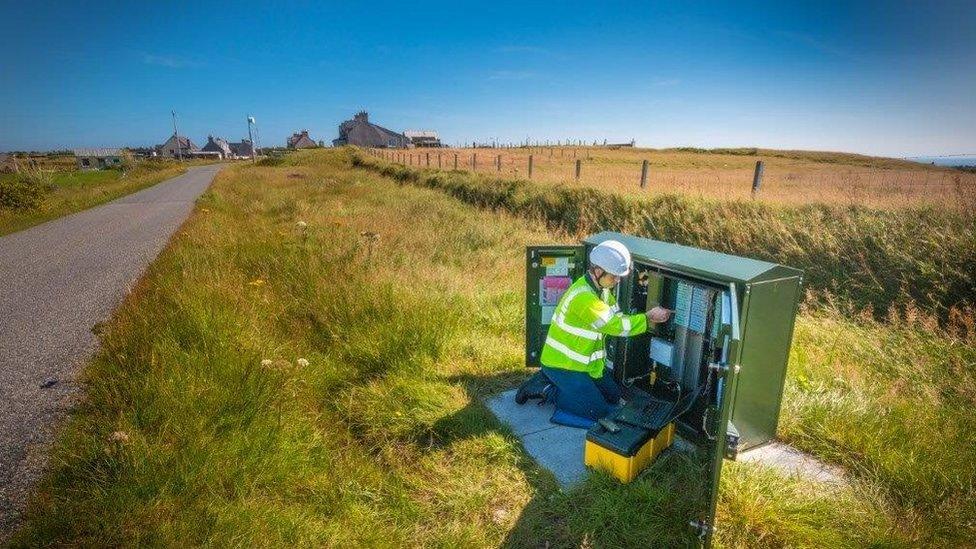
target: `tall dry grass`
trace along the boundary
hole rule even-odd
[[[532,219],[544,219],[549,226],[577,235],[612,230],[794,266],[805,270],[804,284],[818,295],[835,297],[882,316],[891,308],[918,306],[945,319],[969,315],[976,306],[976,215],[952,209],[916,208],[897,210],[816,204],[778,205],[748,200],[706,200],[673,193],[644,197],[604,192],[594,189],[452,171],[417,169],[357,154],[353,161],[406,183],[442,190],[470,204],[508,211]]]
[[[429,155],[431,168],[437,168],[439,155],[441,169],[453,169],[456,154],[459,169],[509,178],[528,178],[528,155],[533,155],[533,180],[542,183],[584,187],[628,195],[651,196],[661,194],[678,194],[709,199],[745,199],[753,197],[751,189],[756,161],[763,160],[765,169],[758,201],[791,205],[807,204],[856,205],[888,209],[926,206],[970,211],[976,209],[976,174],[899,160],[833,153],[818,153],[794,151],[749,151],[735,154],[671,150],[589,147],[543,147],[510,149],[443,149],[396,151],[382,151],[387,159],[399,158],[401,164],[426,169]],[[643,160],[650,162],[646,188],[639,187]],[[581,160],[581,178],[575,179],[575,161]]]

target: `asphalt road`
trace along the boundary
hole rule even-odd
[[[197,197],[208,188],[220,165],[192,168],[185,174],[115,201],[0,238],[0,545],[18,524],[30,489],[43,474],[49,448],[58,427],[80,392],[75,375],[98,346],[92,331],[94,324],[105,321],[189,214]]]

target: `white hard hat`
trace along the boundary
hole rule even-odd
[[[597,245],[590,251],[589,258],[590,263],[601,268],[611,274],[622,277],[628,275],[631,269],[632,263],[630,252],[621,242],[613,240],[607,240]]]

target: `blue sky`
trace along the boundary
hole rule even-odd
[[[159,144],[172,132],[170,109],[178,111],[181,131],[200,144],[211,133],[236,140],[246,135],[245,115],[257,117],[262,145],[282,144],[291,131],[307,127],[316,139],[331,141],[340,122],[365,107],[374,121],[392,129],[436,129],[447,142],[534,139],[636,140],[643,146],[753,146],[850,151],[893,156],[976,152],[976,2],[702,3],[503,3],[332,3],[160,2],[77,5],[3,1],[0,22],[0,150]]]

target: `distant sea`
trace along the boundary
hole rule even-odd
[[[976,166],[976,155],[972,155],[970,156],[959,156],[937,157],[919,157],[907,158],[907,160],[928,164],[933,164],[940,166]]]

